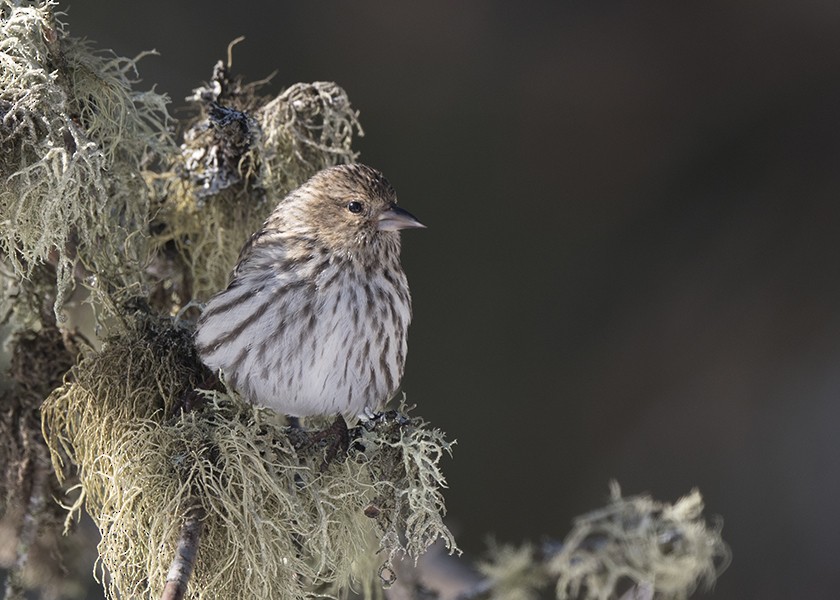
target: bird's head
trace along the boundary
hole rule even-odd
[[[398,244],[398,231],[405,229],[426,227],[412,215],[396,205],[396,194],[392,186],[379,171],[364,165],[355,164],[330,167],[319,172],[287,198],[287,206],[280,205],[277,211],[284,211],[306,230],[332,251],[344,254],[355,254],[383,244]]]

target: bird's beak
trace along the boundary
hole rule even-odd
[[[426,227],[407,211],[392,203],[390,208],[379,215],[377,227],[379,231],[395,231],[412,228],[424,228]]]

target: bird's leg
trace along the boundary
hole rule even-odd
[[[309,448],[324,441],[326,450],[323,462],[321,466],[321,472],[325,471],[329,464],[338,457],[339,449],[345,455],[349,449],[350,443],[350,436],[346,421],[342,415],[338,415],[331,425],[324,429],[313,433],[302,443],[297,447],[302,448]]]
[[[340,449],[343,455],[348,453],[350,442],[349,432],[346,421],[342,415],[338,415],[333,423],[326,429],[321,432],[328,441],[327,449],[321,469],[322,471],[326,469],[329,463],[333,461]]]

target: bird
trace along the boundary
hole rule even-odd
[[[398,390],[404,371],[407,348],[407,333],[413,312],[407,279],[400,262],[400,230],[426,227],[414,216],[397,205],[396,191],[380,171],[362,164],[345,164],[323,169],[285,196],[243,247],[226,288],[208,300],[196,324],[195,346],[204,364],[224,378],[226,384],[254,404],[268,407],[293,418],[317,415],[343,417],[350,422],[372,418]]]

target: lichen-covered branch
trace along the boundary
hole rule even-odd
[[[414,558],[439,537],[453,549],[454,542],[442,519],[444,481],[439,462],[450,448],[443,435],[417,418],[388,413],[368,426],[352,428],[349,454],[322,469],[325,450],[322,445],[306,443],[307,430],[291,429],[282,415],[249,405],[225,390],[207,391],[187,414],[177,409],[184,392],[199,386],[201,367],[196,358],[189,329],[165,318],[137,315],[137,330],[107,339],[102,351],[88,354],[73,371],[72,381],[58,389],[42,407],[46,436],[59,472],[65,459],[78,466],[84,506],[101,530],[100,557],[110,576],[108,584],[111,596],[159,597],[175,554],[182,507],[197,503],[204,513],[203,532],[190,590],[213,590],[219,597],[304,599],[313,593],[337,594],[353,585],[372,591],[379,567],[405,555]]]
[[[476,570],[468,570],[443,553],[433,551],[417,564],[403,562],[397,565],[398,581],[387,593],[389,600],[412,600],[432,597],[438,600],[534,600],[552,595],[559,600],[650,600],[655,597],[664,600],[688,599],[698,588],[710,589],[719,575],[730,563],[730,551],[722,539],[719,524],[708,524],[702,513],[703,501],[697,489],[672,504],[656,501],[646,495],[622,497],[617,484],[613,484],[611,501],[607,506],[576,518],[572,530],[562,542],[545,542],[539,545],[525,544],[519,546],[491,544],[488,556],[476,565]]]

